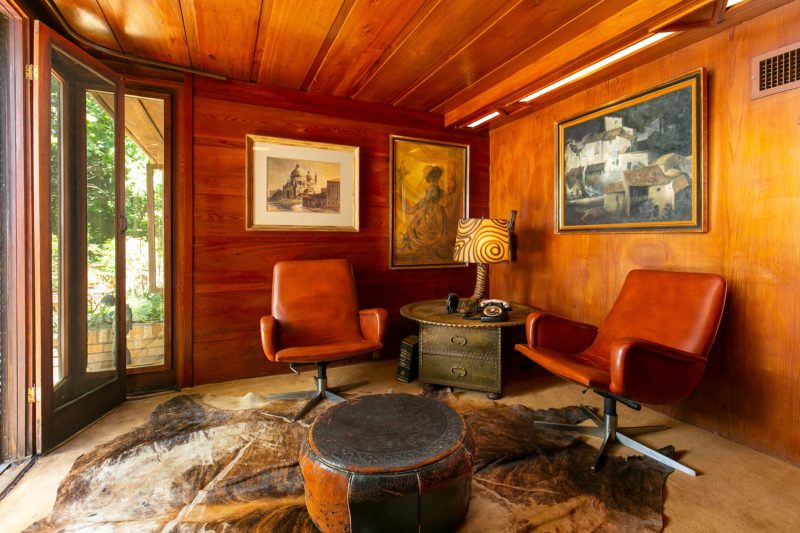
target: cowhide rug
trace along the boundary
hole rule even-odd
[[[53,511],[26,531],[171,531],[175,532],[246,531],[309,532],[317,531],[304,508],[303,482],[297,460],[299,447],[307,432],[308,422],[291,422],[287,416],[296,411],[299,401],[267,401],[253,393],[240,398],[182,394],[158,406],[145,424],[81,456],[60,485]],[[470,507],[460,532],[591,531],[595,532],[658,531],[662,528],[662,488],[671,470],[643,457],[610,458],[599,474],[590,472],[596,449],[569,433],[533,429],[533,419],[573,423],[585,419],[579,407],[534,411],[521,406],[470,402],[447,395],[441,398],[464,415],[475,431],[478,448]]]

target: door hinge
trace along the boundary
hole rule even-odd
[[[41,387],[37,385],[27,388],[27,403],[37,403],[41,402]]]
[[[39,72],[38,65],[34,64],[26,64],[25,67],[25,79],[31,81],[38,80],[38,76]]]

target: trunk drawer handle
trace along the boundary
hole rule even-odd
[[[451,343],[455,344],[459,346],[465,346],[467,343],[467,338],[462,336],[455,336],[450,339]]]
[[[464,377],[467,375],[467,371],[464,367],[456,366],[455,367],[451,367],[450,372],[454,375],[458,377]]]

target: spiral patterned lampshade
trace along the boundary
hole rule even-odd
[[[459,219],[453,258],[457,262],[478,263],[500,263],[509,261],[509,235],[508,220],[500,219]]]

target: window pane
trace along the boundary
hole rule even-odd
[[[125,208],[128,225],[126,236],[126,277],[127,367],[131,368],[163,365],[165,361],[165,310],[164,293],[165,259],[164,220],[164,163],[165,141],[164,100],[130,95],[126,95],[126,191]]]
[[[61,231],[61,195],[60,184],[62,180],[63,159],[62,155],[63,145],[63,83],[54,71],[51,76],[50,135],[50,220],[51,242],[51,276],[52,298],[53,350],[53,383],[58,384],[66,374],[65,362],[63,356],[61,317],[61,273],[60,266],[62,262],[60,253]]]
[[[114,164],[115,160],[114,143],[114,94],[87,90],[86,97],[86,185],[87,291],[88,354],[86,373],[105,371],[116,368],[115,353],[116,259],[115,196]]]

